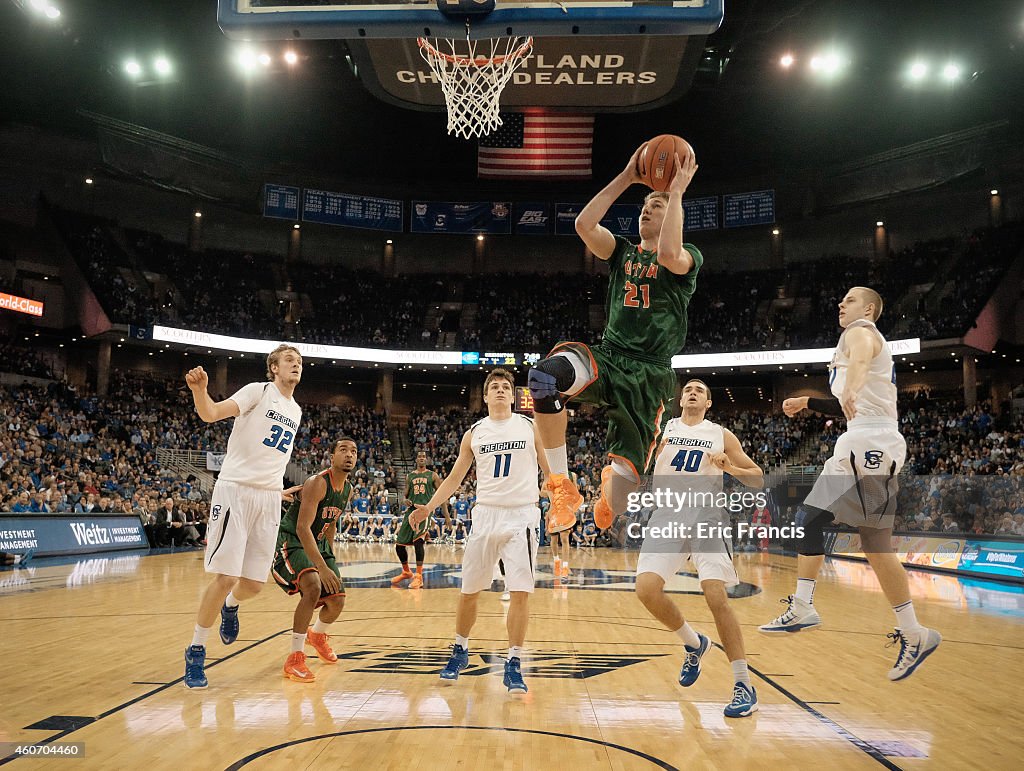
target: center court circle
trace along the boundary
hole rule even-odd
[[[530,734],[536,736],[557,738],[592,746],[589,753],[586,747],[580,746],[578,760],[593,763],[596,759],[592,753],[600,747],[621,752],[631,756],[642,762],[639,767],[661,768],[667,771],[678,771],[676,767],[664,761],[640,751],[602,740],[562,733],[532,729],[457,725],[450,726],[438,725],[426,726],[387,727],[336,732],[299,739],[263,749],[253,753],[227,767],[226,771],[235,771],[274,753],[307,743],[340,737],[399,731],[420,731],[457,730]],[[329,753],[321,752],[316,755],[316,764],[310,767],[337,767],[340,758],[334,758]],[[371,747],[367,745],[367,751],[372,753],[374,763],[382,764],[386,760],[380,756],[381,748],[380,742],[374,741]],[[407,759],[411,750],[408,741],[395,745],[395,750]],[[558,749],[564,760],[573,762],[574,758],[566,758],[566,743],[560,743]],[[351,747],[346,746],[344,750],[349,760],[354,760],[359,753],[353,753]],[[531,745],[531,751],[538,752],[544,749]],[[467,747],[467,752],[475,752],[474,747]],[[281,758],[275,758],[272,762],[280,762]],[[295,759],[294,753],[290,753],[291,759]]]

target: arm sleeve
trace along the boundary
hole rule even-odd
[[[239,414],[243,415],[249,412],[258,404],[261,399],[267,384],[255,382],[247,385],[238,390],[229,398],[236,403],[239,409]]]
[[[834,398],[828,399],[810,397],[808,400],[808,409],[827,415],[842,416],[843,412],[842,408],[838,399]]]

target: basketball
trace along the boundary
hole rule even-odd
[[[661,192],[667,190],[675,173],[674,155],[678,154],[681,162],[685,164],[688,156],[693,154],[693,148],[681,137],[673,135],[660,135],[644,144],[637,161],[637,170],[643,183],[653,190]]]

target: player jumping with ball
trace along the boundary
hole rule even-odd
[[[603,530],[611,525],[615,515],[625,512],[628,495],[636,490],[655,453],[665,411],[674,398],[677,382],[669,361],[685,344],[687,333],[687,310],[704,257],[696,247],[683,241],[683,196],[698,167],[691,152],[683,163],[676,155],[674,174],[666,191],[647,194],[639,219],[640,245],[613,234],[599,223],[618,197],[641,178],[636,164],[644,146],[640,146],[626,166],[578,215],[575,229],[591,252],[610,266],[606,306],[607,322],[602,342],[593,348],[581,342],[561,342],[529,372],[529,384],[534,401],[535,418],[553,474],[567,474],[568,466],[566,444],[567,415],[564,406],[570,400],[606,407],[608,423],[606,438],[610,463],[601,473],[601,496],[594,509],[596,525]]]

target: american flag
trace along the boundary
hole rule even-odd
[[[503,125],[489,135],[480,139],[478,153],[478,176],[482,178],[542,177],[551,178],[589,178],[592,173],[591,161],[594,116],[536,112],[502,114]]]

